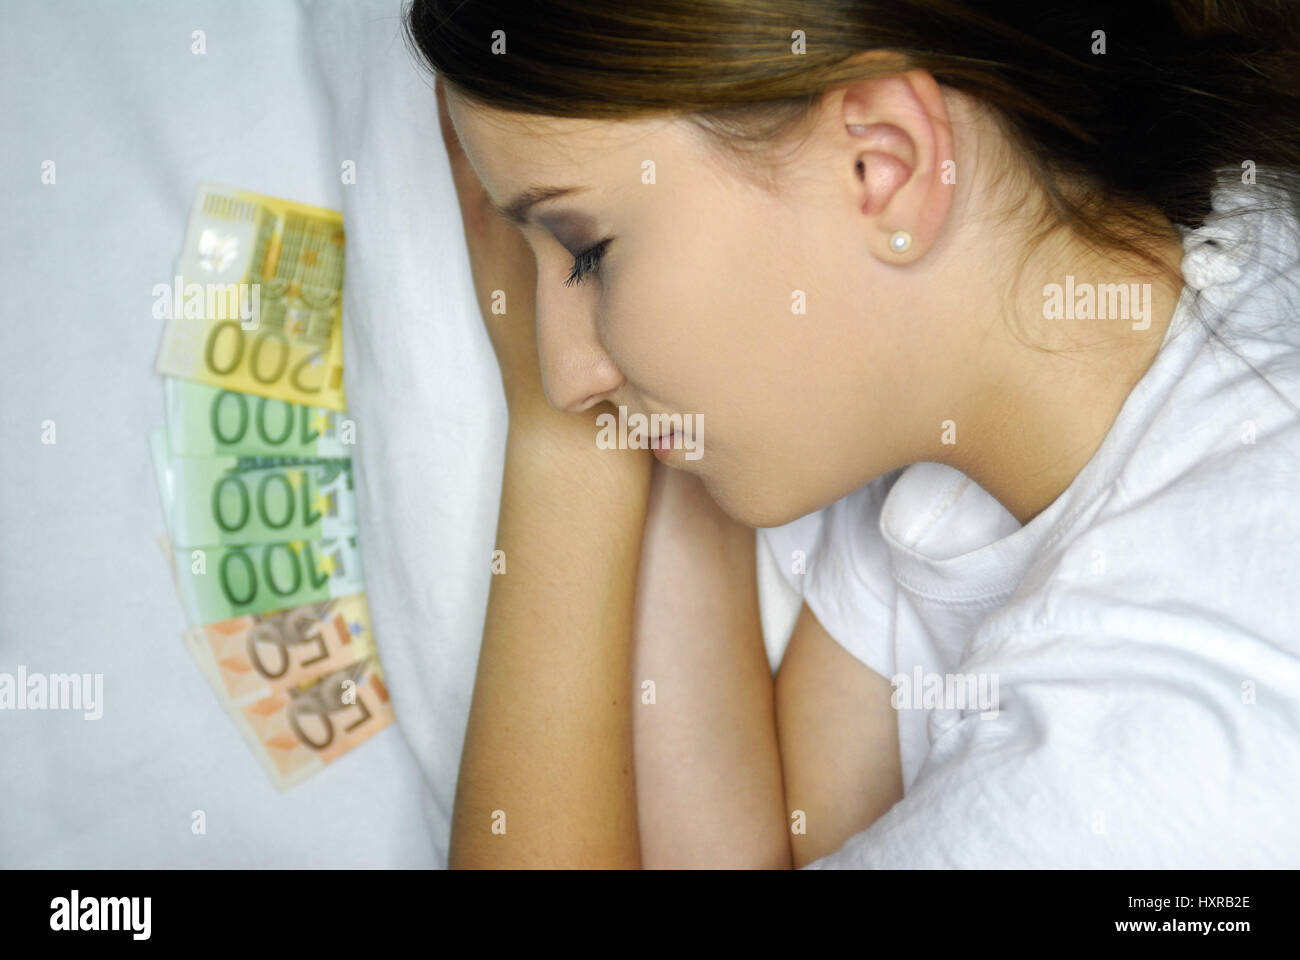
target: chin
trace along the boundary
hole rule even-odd
[[[705,475],[702,479],[707,491],[719,508],[732,520],[749,527],[772,527],[785,525],[817,508],[769,490],[757,491],[750,489],[739,491],[739,495],[733,496],[737,491],[725,482],[719,482]]]

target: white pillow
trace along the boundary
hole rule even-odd
[[[367,591],[377,640],[400,726],[408,738],[428,779],[427,815],[444,865],[457,776],[487,602],[503,464],[506,412],[497,364],[475,299],[460,213],[440,132],[432,78],[418,67],[401,38],[399,0],[363,4],[316,6],[313,11],[317,50],[333,110],[336,164],[354,163],[356,183],[341,187],[348,248],[344,289],[345,387],[350,414],[358,425],[355,461]],[[778,663],[799,603],[775,571],[768,551],[759,545],[760,589],[771,664]]]

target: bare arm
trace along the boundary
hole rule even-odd
[[[607,402],[578,415],[557,412],[547,401],[541,379],[536,330],[536,262],[521,232],[496,214],[458,139],[440,78],[436,85],[442,132],[461,210],[476,295],[500,368],[510,417],[496,546],[506,553],[506,572],[493,578],[451,822],[450,867],[631,867],[639,864],[628,680],[631,666],[631,626],[637,569],[653,458],[644,450],[604,450],[596,447],[596,415],[610,410]],[[488,307],[500,293],[509,311],[498,315]]]
[[[556,414],[550,425],[510,423],[497,544],[506,554],[506,572],[492,581],[478,669],[456,793],[449,858],[450,867],[636,867],[640,863],[628,680],[631,668],[631,625],[637,567],[652,463],[645,451],[609,451],[595,447],[594,410],[589,417]]]
[[[635,658],[632,679],[634,746],[642,858],[645,867],[789,867],[791,863],[776,734],[772,675],[763,641],[757,597],[754,530],[730,519],[715,504],[697,477],[656,463],[642,552],[634,625]]]
[[[839,848],[850,837],[864,830],[903,796],[897,715],[890,701],[892,687],[889,680],[862,664],[832,639],[805,603],[801,611],[779,669],[776,684],[777,714],[786,798],[789,809],[805,811],[807,834],[790,836],[794,865],[799,868]]]

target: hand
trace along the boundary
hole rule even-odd
[[[548,406],[541,378],[536,329],[536,295],[537,273],[535,257],[521,231],[493,210],[487,193],[466,154],[450,118],[444,83],[439,76],[434,83],[441,131],[459,201],[476,296],[500,368],[510,416]],[[492,314],[493,292],[504,291],[507,314]]]

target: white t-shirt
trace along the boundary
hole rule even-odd
[[[890,472],[825,508],[783,526],[760,530],[784,575],[835,640],[868,667],[895,682],[898,722],[905,796],[872,826],[808,867],[1300,867],[1300,410],[1300,226],[1290,214],[1254,210],[1237,219],[1222,216],[1265,190],[1245,185],[1213,194],[1215,213],[1202,229],[1182,230],[1184,290],[1161,348],[1090,461],[1051,506],[1023,526],[984,490],[956,469],[926,461]],[[1202,317],[1272,385],[1208,331]],[[807,573],[794,575],[795,550],[805,554]]]

